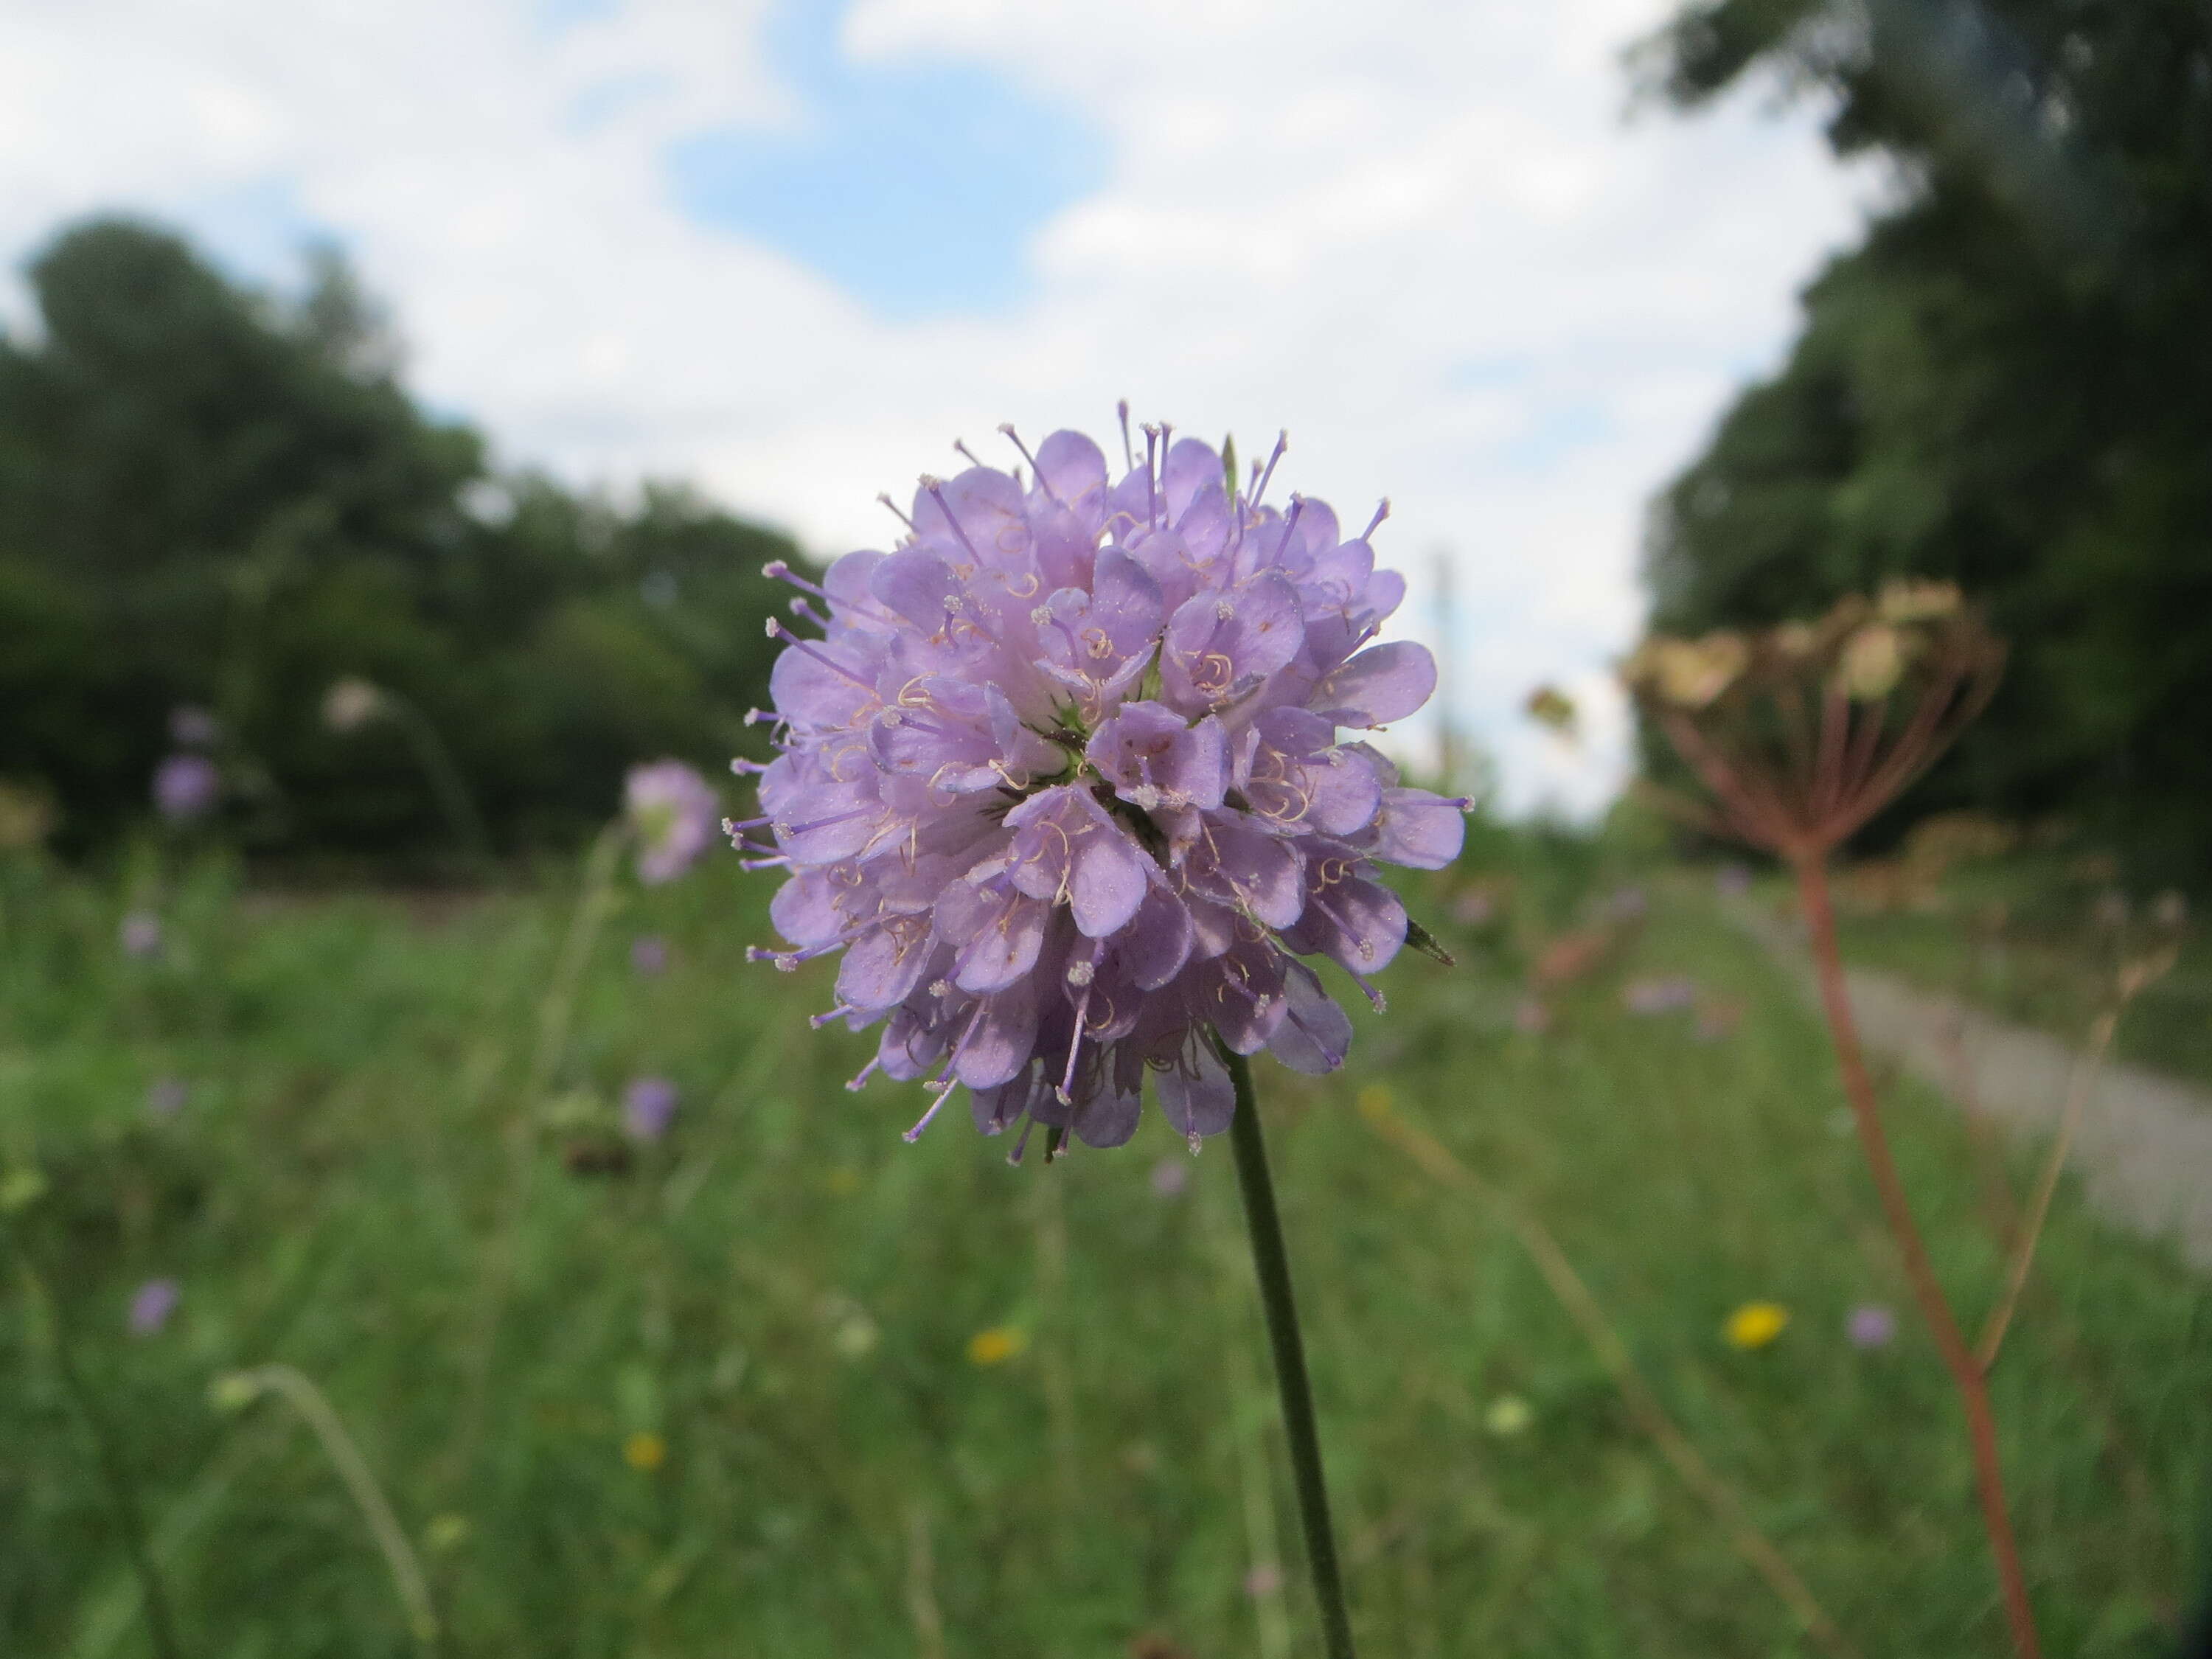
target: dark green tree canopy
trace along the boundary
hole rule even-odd
[[[304,299],[284,305],[228,282],[175,236],[133,222],[105,220],[65,232],[30,267],[41,330],[0,344],[0,775],[40,781],[59,797],[67,844],[94,845],[143,815],[174,706],[204,705],[222,720],[233,830],[269,852],[392,856],[438,841],[441,823],[407,744],[393,731],[334,735],[320,720],[323,695],[336,678],[360,675],[404,694],[442,733],[503,847],[562,842],[611,811],[627,763],[671,753],[714,767],[759,740],[742,716],[764,696],[769,650],[760,622],[781,593],[758,570],[767,559],[795,556],[789,542],[664,486],[623,511],[532,476],[493,479],[477,433],[426,417],[398,384],[395,339],[339,258],[316,253]]]
[[[1959,580],[2014,645],[2014,669],[1990,713],[1922,792],[1919,805],[1973,803],[2021,817],[2063,816],[2113,840],[2146,874],[2203,878],[2212,835],[2212,9],[2190,0],[1724,0],[1688,7],[1642,54],[1648,83],[1683,106],[1695,105],[1759,70],[1828,102],[1834,148],[1881,154],[1896,167],[1897,203],[1806,290],[1803,330],[1781,373],[1742,394],[1702,455],[1654,503],[1646,550],[1656,627],[1679,631],[1778,620],[1907,573]]]

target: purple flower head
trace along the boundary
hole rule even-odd
[[[635,937],[630,948],[630,961],[633,970],[641,977],[655,977],[665,972],[669,963],[669,950],[666,941],[659,936],[647,934]]]
[[[174,823],[188,822],[205,816],[216,804],[222,787],[221,775],[212,761],[197,753],[177,753],[166,757],[155,769],[152,787],[153,799],[162,816]]]
[[[1894,1315],[1889,1308],[1882,1304],[1867,1304],[1854,1308],[1847,1319],[1846,1333],[1850,1343],[1862,1349],[1886,1347],[1894,1338],[1896,1326]]]
[[[160,916],[149,911],[134,910],[124,915],[118,929],[118,941],[125,955],[137,958],[149,958],[159,953],[163,944],[163,929]]]
[[[631,768],[625,783],[625,810],[639,839],[638,876],[647,884],[664,883],[681,875],[710,843],[722,809],[717,794],[696,769],[680,761],[665,760]]]
[[[1514,1016],[1515,1029],[1526,1035],[1541,1036],[1548,1030],[1551,1023],[1549,1012],[1540,1000],[1532,997],[1524,997],[1516,1003]]]
[[[1696,999],[1696,987],[1692,981],[1680,976],[1635,980],[1622,988],[1621,998],[1624,1007],[1632,1013],[1648,1016],[1675,1012],[1692,1006]]]
[[[842,948],[834,1018],[856,1030],[884,1024],[873,1072],[928,1082],[935,1098],[910,1139],[962,1084],[987,1134],[1038,1121],[1101,1147],[1133,1133],[1148,1070],[1163,1113],[1191,1141],[1228,1127],[1234,1093],[1213,1041],[1316,1074],[1342,1064],[1352,1025],[1304,957],[1327,956],[1367,985],[1405,942],[1407,918],[1376,866],[1445,866],[1459,854],[1466,803],[1401,787],[1389,762],[1355,735],[1412,714],[1433,690],[1435,665],[1420,645],[1371,642],[1405,592],[1398,574],[1376,569],[1367,529],[1348,537],[1325,503],[1293,496],[1285,511],[1262,503],[1281,450],[1240,481],[1207,445],[1150,427],[1118,480],[1089,437],[1056,431],[1010,472],[976,465],[950,481],[923,478],[896,550],[848,553],[816,586],[777,562],[768,571],[805,592],[792,607],[822,638],[768,624],[786,644],[771,676],[780,757],[760,770],[761,817],[731,828],[757,866],[788,872],[770,914],[791,949],[755,953],[784,969]]]
[[[1631,921],[1641,919],[1648,912],[1649,902],[1644,890],[1638,885],[1631,884],[1621,887],[1610,895],[1606,903],[1606,913],[1615,921]]]
[[[149,1116],[157,1121],[166,1121],[174,1117],[189,1101],[190,1091],[186,1083],[173,1076],[163,1076],[154,1080],[148,1088],[144,1100],[144,1110]]]
[[[215,716],[206,708],[192,705],[181,705],[172,709],[168,723],[172,741],[182,748],[205,748],[212,746],[217,741],[221,728]]]
[[[624,1087],[623,1112],[624,1128],[632,1138],[642,1141],[655,1141],[665,1134],[678,1105],[681,1095],[674,1084],[665,1078],[645,1075],[633,1079]]]
[[[129,1330],[137,1336],[148,1337],[159,1334],[165,1327],[180,1298],[180,1287],[174,1279],[159,1278],[144,1282],[133,1295],[126,1318]]]
[[[1721,866],[1715,875],[1715,884],[1717,894],[1725,898],[1739,897],[1748,892],[1752,884],[1752,873],[1747,866],[1741,863],[1730,862]]]

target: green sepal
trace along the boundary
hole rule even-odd
[[[1446,967],[1456,966],[1456,958],[1424,925],[1408,916],[1407,927],[1406,943],[1416,950]]]

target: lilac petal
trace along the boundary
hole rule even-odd
[[[1298,920],[1305,903],[1304,872],[1300,854],[1288,840],[1249,827],[1231,814],[1208,815],[1204,849],[1191,860],[1192,879],[1209,889],[1216,898],[1233,902],[1271,927],[1288,927]]]
[[[1039,1021],[1032,981],[1024,979],[985,1000],[981,1017],[960,1045],[954,1075],[971,1087],[999,1085],[1012,1080],[1029,1064]]]
[[[1317,883],[1297,925],[1284,931],[1284,939],[1296,951],[1324,953],[1352,972],[1366,975],[1384,968],[1403,945],[1407,921],[1403,905],[1388,889],[1359,878],[1348,877],[1331,882]]]
[[[1098,726],[1085,750],[1085,757],[1115,788],[1118,794],[1149,812],[1165,805],[1215,807],[1221,805],[1228,782],[1227,734],[1218,719],[1209,716],[1194,726],[1162,703],[1143,702],[1124,704],[1118,714]]]
[[[1103,823],[1079,841],[1070,889],[1071,905],[1078,928],[1087,937],[1102,938],[1117,932],[1134,915],[1146,897],[1153,866],[1149,858],[1121,826],[1113,823],[1092,804]]]
[[[1227,592],[1199,592],[1179,607],[1168,625],[1160,658],[1164,696],[1170,702],[1194,713],[1227,701],[1287,665],[1297,655],[1304,636],[1304,623],[1296,592],[1279,574],[1264,570]]]
[[[770,690],[775,708],[790,720],[827,729],[847,726],[878,700],[863,664],[817,643],[809,651],[788,646],[779,653],[770,671]],[[835,662],[846,665],[842,672],[815,653],[824,652]]]
[[[1193,941],[1192,921],[1187,908],[1165,886],[1154,883],[1127,928],[1116,938],[1116,948],[1122,968],[1138,990],[1156,990],[1173,979],[1189,957]]]
[[[1224,957],[1207,971],[1211,985],[1201,999],[1204,1016],[1230,1049],[1242,1054],[1253,1054],[1269,1043],[1284,1020],[1286,1005],[1283,994],[1282,957],[1271,949],[1244,945]]]
[[[1386,725],[1417,711],[1433,692],[1437,677],[1433,658],[1426,647],[1416,642],[1400,641],[1363,651],[1324,678],[1308,701],[1309,708],[1340,726],[1370,728]]]
[[[1119,1090],[1103,1082],[1101,1085],[1079,1102],[1073,1115],[1073,1131],[1086,1146],[1097,1149],[1109,1149],[1124,1145],[1132,1138],[1141,1119],[1142,1097],[1140,1091]]]
[[[953,982],[964,990],[980,994],[1000,989],[1024,976],[1036,963],[1042,945],[1045,922],[1051,910],[1048,903],[1023,895],[1010,893],[999,899],[984,922],[958,951],[954,962]],[[968,884],[956,883],[947,893]]]
[[[1177,1133],[1186,1137],[1217,1135],[1230,1126],[1236,1107],[1234,1085],[1208,1042],[1194,1036],[1176,1063],[1157,1073],[1156,1089],[1163,1113]]]
[[[1369,826],[1382,806],[1386,796],[1379,777],[1366,757],[1350,747],[1332,750],[1324,763],[1306,767],[1302,779],[1310,797],[1305,820],[1323,835],[1349,836]],[[1454,812],[1454,830],[1463,836],[1464,827]],[[1379,851],[1376,856],[1392,860],[1395,854]]]
[[[1383,793],[1381,811],[1375,820],[1375,837],[1369,848],[1373,856],[1412,868],[1442,869],[1457,859],[1464,842],[1465,822],[1462,805],[1425,790],[1399,787]]]
[[[871,574],[870,592],[881,605],[909,621],[928,635],[939,632],[965,602],[963,588],[948,564],[936,554],[919,546],[911,546],[890,555]]]
[[[1162,468],[1162,485],[1166,519],[1171,523],[1180,520],[1209,486],[1219,492],[1224,476],[1220,454],[1202,441],[1187,437],[1172,444]]]
[[[1309,1075],[1323,1075],[1341,1066],[1353,1036],[1349,1016],[1326,992],[1316,975],[1299,962],[1285,963],[1284,1018],[1267,1044],[1270,1052],[1290,1070]]]
[[[836,908],[836,897],[847,890],[834,881],[830,868],[810,868],[796,874],[781,886],[769,904],[769,917],[779,935],[796,946],[804,947],[827,943],[842,934],[849,924],[849,919]]]
[[[926,921],[919,916],[896,918],[861,936],[848,948],[840,965],[836,985],[839,1000],[857,1008],[868,1010],[888,1009],[905,1000],[916,988],[933,957],[933,944]]]
[[[1109,474],[1105,457],[1093,441],[1083,434],[1066,429],[1054,431],[1042,441],[1035,453],[1039,481],[1058,502],[1092,526],[1102,518]]]

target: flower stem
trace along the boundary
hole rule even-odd
[[[1256,1274],[1270,1340],[1313,1587],[1321,1613],[1327,1659],[1354,1659],[1355,1651],[1328,1509],[1324,1474],[1287,1258],[1248,1061],[1223,1045],[1222,1054],[1235,1087],[1236,1106],[1231,1136]]]
[[[1844,1088],[1890,1231],[1900,1251],[1910,1283],[1965,1410],[1974,1467],[1977,1492],[2014,1647],[2021,1659],[2041,1659],[2039,1640],[2006,1503],[2000,1457],[1984,1371],[1966,1341],[1934,1269],[1891,1155],[1846,991],[1822,853],[1807,852],[1792,861],[1824,1008]]]

